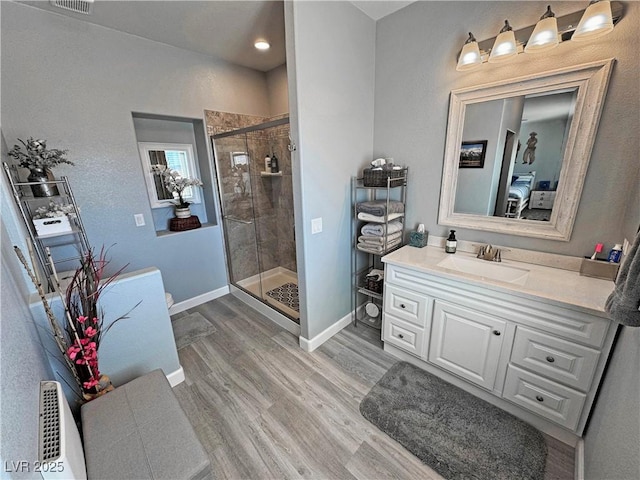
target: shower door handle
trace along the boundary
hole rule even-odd
[[[240,219],[230,215],[226,215],[228,216],[224,216],[225,219],[240,223],[248,225],[252,225],[253,223],[253,221],[248,221]]]

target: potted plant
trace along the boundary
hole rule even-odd
[[[16,159],[19,166],[30,170],[30,174],[27,178],[27,182],[38,182],[38,185],[32,185],[31,188],[34,196],[39,197],[46,197],[58,195],[59,193],[56,185],[46,183],[54,179],[51,172],[51,168],[63,163],[74,165],[74,163],[66,159],[67,150],[51,149],[47,149],[46,140],[36,139],[30,137],[25,141],[18,139],[22,145],[16,144],[7,154]]]
[[[51,200],[47,205],[37,208],[32,217],[32,221],[38,235],[40,236],[64,233],[73,231],[69,218],[75,216],[75,210],[73,205],[56,203]]]
[[[174,196],[175,207],[175,214],[177,218],[187,218],[191,216],[189,204],[184,198],[184,193],[187,188],[192,187],[200,187],[204,184],[198,178],[185,178],[181,176],[179,172],[175,170],[171,170],[168,166],[156,164],[151,166],[151,169],[154,174],[160,176],[164,187]]]
[[[122,319],[128,318],[128,314],[140,304],[135,305],[130,311],[114,320],[108,325],[104,325],[105,314],[99,303],[100,297],[105,290],[118,276],[126,266],[118,270],[111,276],[104,275],[108,262],[104,248],[97,255],[91,250],[82,255],[79,266],[72,277],[65,292],[62,292],[55,276],[57,289],[64,311],[64,320],[58,319],[52,309],[40,282],[19,247],[13,246],[16,254],[35,286],[43,305],[51,329],[51,333],[64,363],[75,381],[75,391],[83,403],[113,390],[109,377],[99,370],[98,355],[100,343],[107,331]]]

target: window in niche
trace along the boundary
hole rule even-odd
[[[160,176],[152,174],[151,165],[163,165],[178,172],[184,178],[199,178],[194,158],[192,144],[155,143],[145,142],[139,142],[138,144],[148,192],[151,208],[161,208],[173,205],[174,195],[166,189]],[[189,203],[201,203],[199,189],[192,187],[186,187],[182,197]]]

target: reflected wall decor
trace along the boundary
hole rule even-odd
[[[476,141],[463,141],[460,152],[460,159],[459,168],[483,168],[484,164],[487,146],[487,140],[480,140]]]

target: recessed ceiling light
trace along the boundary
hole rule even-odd
[[[260,50],[266,50],[270,48],[270,44],[267,41],[263,40],[259,40],[254,43],[255,48],[256,48]]]

